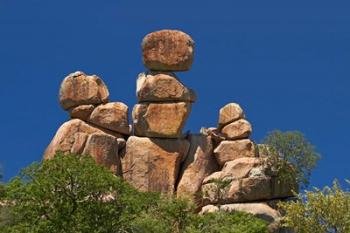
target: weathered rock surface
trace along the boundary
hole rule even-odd
[[[231,203],[248,202],[290,197],[294,196],[293,191],[298,191],[298,187],[296,181],[290,177],[284,177],[282,173],[271,173],[271,168],[269,163],[266,163],[266,158],[254,158],[244,157],[232,161],[226,162],[222,170],[214,173],[204,179],[202,187],[203,199],[203,203],[207,204],[224,203]],[[218,184],[217,180],[221,180],[226,182],[225,187],[221,187],[222,191],[222,195],[220,199],[217,195],[218,188]]]
[[[75,107],[69,110],[69,115],[70,113],[71,118],[77,118],[82,120],[87,121],[93,111],[95,107],[94,105],[82,105]]]
[[[275,182],[279,178],[274,177],[260,176],[250,177],[240,179],[236,179],[232,180],[224,190],[224,194],[222,200],[218,200],[217,194],[217,187],[215,183],[207,183],[202,186],[203,199],[203,203],[208,204],[215,204],[219,202],[227,204],[228,203],[233,203],[248,202],[266,200],[280,198],[285,198],[294,196],[292,191],[296,188],[294,184],[283,182]]]
[[[170,195],[174,193],[176,180],[179,172],[181,162],[187,154],[190,145],[188,141],[184,139],[155,139],[131,136],[127,141],[126,148],[126,152],[125,156],[122,160],[123,176],[128,182],[136,188],[142,191],[152,191],[166,193]]]
[[[134,128],[134,132],[136,136],[156,137],[165,138],[178,138],[182,136],[182,130],[184,126],[188,116],[191,110],[191,103],[179,102],[177,103],[163,103],[137,104],[135,105],[132,113]]]
[[[253,142],[251,140],[247,139],[242,139],[244,140],[230,141],[222,141],[219,145],[214,151],[214,154],[218,162],[221,166],[225,164],[225,162],[234,160],[239,158],[246,157],[255,157],[256,155],[255,146]]]
[[[118,143],[116,138],[110,135],[98,133],[94,133],[90,135],[87,140],[86,144],[82,153],[84,155],[89,155],[93,157],[97,164],[103,165],[109,169],[115,174],[121,174],[120,167],[120,163],[121,165],[120,159],[118,153]]]
[[[285,198],[294,196],[292,190],[296,190],[297,187],[292,183],[283,182],[283,180],[276,177],[267,177],[262,176],[258,177],[253,177],[245,178],[240,181],[239,187],[232,185],[227,195],[227,200],[233,200],[230,202],[239,202],[261,200],[266,200],[280,198]]]
[[[235,121],[223,127],[223,128],[221,131],[222,135],[227,139],[233,140],[242,139],[248,138],[251,134],[252,132],[252,127],[250,123],[246,120],[245,119],[242,119]]]
[[[90,122],[98,126],[117,132],[125,135],[129,135],[130,133],[130,129],[128,119],[128,107],[124,103],[118,102],[112,102],[114,103],[109,103],[97,106],[92,113],[88,120],[88,122]]]
[[[71,143],[72,141],[70,152],[69,150],[65,153],[78,154],[82,154],[83,151],[89,134],[85,132],[77,132],[69,136],[70,133],[68,133],[68,139],[70,136],[72,140]],[[66,148],[69,149],[68,147]],[[56,151],[58,151],[57,149]]]
[[[262,165],[262,161],[258,158],[250,157],[241,157],[243,158],[234,159],[236,160],[226,162],[221,171],[213,173],[209,176],[208,176],[203,180],[203,184],[209,183],[216,179],[223,179],[227,180],[228,179],[230,180],[244,178],[249,176],[251,170],[255,167]]]
[[[89,125],[81,120],[77,119],[74,119],[64,123],[60,128],[59,128],[51,142],[47,148],[44,154],[44,159],[49,159],[53,157],[55,153],[59,151],[65,153],[79,153],[83,151],[87,137],[88,135],[93,133],[102,132],[102,131],[94,127]]]
[[[189,89],[182,84],[173,73],[167,73],[152,72],[148,73],[141,73],[138,78],[137,83],[137,95],[139,102],[166,102],[173,101],[194,102],[196,98],[195,92],[191,89]]]
[[[220,210],[221,209],[227,212],[231,212],[236,211],[246,212],[254,215],[255,216],[260,218],[270,223],[274,222],[279,220],[281,216],[279,212],[273,209],[268,205],[265,203],[241,203],[239,204],[229,204],[221,206]]]
[[[59,129],[44,153],[44,159],[52,159],[56,152],[61,152],[65,154],[88,154],[92,155],[99,164],[102,164],[111,169],[112,171],[117,172],[118,161],[119,159],[117,151],[118,151],[118,144],[117,139],[114,135],[110,134],[105,131],[91,125],[90,125],[79,119],[74,119],[64,123]]]
[[[220,109],[219,114],[218,128],[221,128],[226,125],[234,121],[241,119],[245,117],[244,113],[242,109],[239,104],[233,103],[229,103]]]
[[[280,226],[281,214],[276,210],[275,210],[265,203],[238,203],[234,204],[231,204],[221,205],[220,208],[216,206],[212,205],[208,205],[203,207],[200,213],[201,214],[202,214],[221,211],[230,212],[238,212],[236,211],[249,213],[255,216],[268,222],[269,224],[269,232],[276,232]]]
[[[151,70],[162,71],[185,71],[190,69],[193,61],[194,51],[194,42],[190,36],[183,32],[175,30],[163,30],[159,31],[153,32],[145,36],[142,42],[143,60],[144,65]]]
[[[94,105],[108,102],[109,92],[106,86],[102,80],[98,76],[94,75],[87,75],[82,72],[78,71],[67,76],[63,81],[60,88],[59,94],[59,98],[61,106],[66,110],[68,110],[74,107],[81,105],[87,105],[91,104]]]
[[[223,189],[223,195],[220,200],[217,195],[218,186],[214,183],[209,183],[202,186],[203,199],[203,203],[208,204],[214,204],[221,203],[219,204],[235,203],[251,201],[255,201],[268,199],[271,195],[271,190],[269,180],[268,178],[264,177],[263,178],[259,177],[259,178],[250,179],[250,178],[239,179],[231,181],[226,188]]]
[[[220,210],[222,211],[231,212],[238,212],[236,211],[249,213],[266,221],[270,223],[277,221],[281,218],[281,217],[280,213],[276,210],[270,207],[268,204],[264,203],[234,203],[236,204],[231,204],[221,205],[220,208],[216,206],[212,205],[208,205],[203,207],[201,212],[200,213],[202,214],[210,212],[216,212]]]
[[[198,196],[202,183],[203,179],[213,172],[218,170],[218,165],[215,158],[212,153],[213,149],[212,141],[210,137],[201,134],[195,135],[191,134],[189,137],[190,147],[188,154],[185,161],[182,165],[182,170],[180,176],[179,182],[177,188],[177,197],[186,197],[196,201],[200,198]]]

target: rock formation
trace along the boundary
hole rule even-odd
[[[129,123],[128,106],[120,102],[109,102],[109,91],[103,80],[95,75],[87,75],[82,72],[76,72],[69,75],[62,82],[59,94],[60,104],[69,114],[71,118],[60,127],[44,153],[44,159],[50,159],[59,151],[65,154],[79,154],[92,156],[97,163],[106,167],[123,178],[140,191],[152,191],[192,199],[202,213],[217,211],[243,211],[251,213],[268,221],[272,232],[278,229],[280,215],[268,201],[287,198],[293,196],[292,190],[298,191],[295,182],[288,182],[275,171],[268,162],[269,154],[258,150],[254,142],[249,138],[252,132],[252,126],[246,119],[243,109],[237,103],[229,103],[220,109],[217,128],[202,128],[199,134],[183,133],[183,128],[197,97],[194,91],[183,84],[174,72],[189,70],[193,62],[194,52],[194,43],[190,36],[180,31],[172,30],[163,30],[149,34],[142,40],[143,63],[148,70],[138,76],[136,84],[136,94],[138,102],[134,107],[132,113],[132,127]]]
[[[269,228],[271,232],[278,232],[279,228],[279,224],[280,214],[271,207],[266,204],[267,201],[288,198],[293,196],[293,192],[298,190],[297,184],[291,180],[287,181],[276,172],[271,171],[270,164],[266,161],[270,158],[264,149],[260,155],[258,147],[249,137],[252,132],[251,124],[245,119],[245,115],[241,107],[235,103],[230,103],[221,108],[219,113],[218,128],[202,129],[203,133],[216,137],[218,145],[213,152],[219,165],[222,166],[221,170],[213,173],[205,178],[202,183],[201,189],[202,197],[202,213],[218,211],[242,211],[254,214],[266,220],[270,223]]]
[[[124,178],[136,187],[144,191],[159,191],[172,195],[176,189],[176,184],[180,169],[180,165],[186,158],[190,143],[182,133],[183,128],[191,110],[191,106],[196,97],[194,91],[183,85],[173,72],[186,70],[191,67],[193,55],[193,40],[186,34],[180,31],[167,30],[151,33],[145,37],[142,43],[144,65],[150,70],[139,75],[137,82],[137,95],[139,103],[134,106],[132,114],[134,132],[134,136],[127,141],[125,156],[122,161]]]
[[[108,103],[109,93],[108,88],[100,78],[95,75],[91,76],[79,71],[67,76],[62,82],[59,94],[60,103],[64,110],[68,111],[72,119],[64,123],[59,129],[44,153],[44,159],[49,159],[53,157],[57,151],[66,154],[80,154],[89,155],[93,157],[97,163],[105,166],[110,169],[117,175],[121,175],[121,163],[118,151],[125,147],[125,140],[130,133],[130,127],[128,123],[128,108],[125,104],[118,102],[112,103]]]

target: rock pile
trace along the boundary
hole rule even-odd
[[[298,188],[295,182],[287,181],[281,177],[277,171],[273,169],[268,162],[268,155],[266,155],[266,150],[259,152],[258,147],[248,138],[252,132],[251,124],[245,119],[245,115],[239,104],[231,103],[220,109],[218,128],[203,129],[203,132],[209,135],[214,135],[220,141],[218,145],[214,150],[214,155],[218,163],[223,168],[219,171],[215,172],[208,176],[203,180],[201,189],[202,197],[202,204],[207,205],[202,208],[202,213],[222,210],[223,211],[245,211],[257,215],[270,222],[270,230],[274,232],[278,230],[278,222],[281,215],[268,204],[269,200],[283,199],[294,196],[292,190],[297,191]]]
[[[62,82],[59,94],[60,103],[64,110],[68,111],[72,119],[62,125],[59,129],[44,153],[44,159],[49,159],[53,157],[55,153],[59,151],[65,154],[84,154],[92,156],[98,164],[104,165],[110,169],[116,174],[121,174],[121,163],[118,151],[122,150],[126,143],[125,138],[130,135],[131,129],[128,122],[128,108],[125,104],[118,102],[108,103],[109,99],[109,92],[107,87],[101,79],[95,75],[89,76],[82,72],[78,71],[67,76]]]
[[[183,128],[191,110],[191,106],[196,98],[194,91],[186,87],[176,76],[173,72],[188,70],[192,64],[193,54],[193,40],[186,34],[180,31],[168,30],[164,30],[148,34],[143,40],[142,45],[144,66],[150,70],[140,74],[137,80],[137,88],[136,92],[139,103],[134,106],[132,114],[134,134],[127,142],[125,156],[122,161],[123,163],[123,177],[138,189],[145,191],[156,191],[171,194],[175,193],[175,187],[181,163],[185,160],[190,146],[189,142],[182,133]]]
[[[203,128],[199,134],[183,133],[183,128],[190,113],[192,104],[196,101],[196,93],[181,82],[174,72],[190,70],[193,61],[194,43],[190,36],[182,32],[174,30],[163,30],[148,34],[142,41],[143,63],[148,70],[138,76],[136,91],[138,102],[134,107],[132,113],[133,128],[129,125],[128,107],[120,102],[109,102],[109,90],[100,77],[87,75],[82,72],[76,72],[69,75],[62,82],[59,95],[60,104],[70,115],[71,119],[61,126],[44,153],[44,159],[51,159],[58,150],[65,154],[80,154],[92,156],[96,162],[105,166],[122,177],[140,191],[152,191],[193,199],[201,213],[217,211],[243,211],[251,213],[270,222],[271,232],[276,229],[280,216],[271,203],[277,200],[293,196],[292,190],[297,191],[297,185],[293,182],[284,180],[276,170],[272,169],[271,164],[267,162],[269,158],[268,149],[262,153],[250,138],[252,126],[245,118],[244,111],[237,103],[229,103],[220,109],[217,128]]]

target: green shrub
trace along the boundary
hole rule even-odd
[[[190,226],[186,230],[187,233],[200,233],[204,232],[209,233],[267,233],[267,223],[264,221],[256,218],[251,215],[243,213],[234,213],[219,212],[215,213],[208,213],[204,215],[200,216],[196,216]]]
[[[326,187],[322,190],[316,189],[313,191],[308,191],[303,195],[300,194],[296,201],[284,202],[279,204],[280,207],[286,214],[283,220],[286,227],[289,227],[294,229],[296,233],[304,233],[327,232],[331,233],[335,232],[342,233],[346,233],[350,232],[350,192],[341,189],[337,182],[334,183],[332,188]]]

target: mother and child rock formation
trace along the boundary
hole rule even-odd
[[[103,165],[141,191],[161,192],[166,195],[174,195],[191,199],[196,203],[201,213],[216,211],[245,211],[263,218],[271,223],[271,229],[276,229],[281,214],[273,208],[277,200],[293,196],[292,190],[297,191],[297,185],[293,182],[287,182],[280,178],[277,172],[270,168],[265,161],[269,155],[259,152],[257,145],[249,138],[252,132],[252,126],[246,119],[243,109],[236,103],[229,103],[219,110],[217,128],[202,128],[199,134],[188,133],[183,134],[182,130],[191,111],[191,107],[197,98],[195,92],[183,84],[174,72],[186,71],[191,68],[194,54],[194,42],[191,37],[183,32],[175,30],[163,30],[147,34],[142,42],[143,63],[148,70],[138,76],[136,90],[138,102],[132,109],[132,125],[129,124],[129,107],[120,102],[109,102],[109,91],[102,79],[95,75],[88,75],[79,71],[68,75],[62,82],[59,94],[61,107],[68,112],[71,118],[60,127],[44,153],[44,159],[51,159],[57,151],[67,154],[79,154],[92,156],[98,164]],[[225,186],[219,187],[223,182]]]

